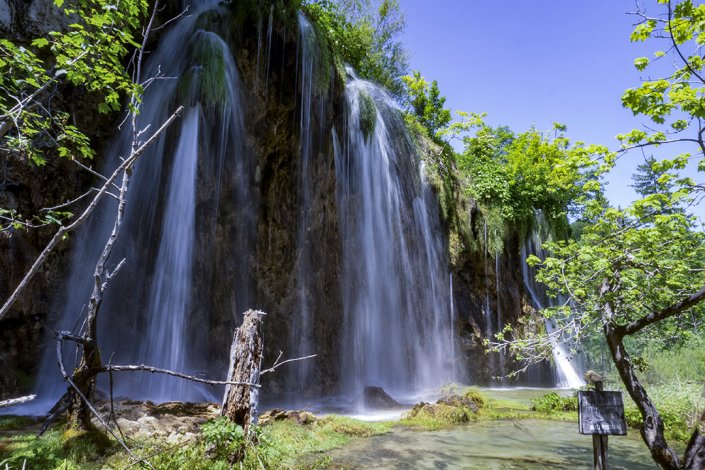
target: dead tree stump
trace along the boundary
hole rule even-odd
[[[265,312],[249,310],[244,313],[243,324],[235,330],[230,352],[230,363],[227,381],[239,383],[226,386],[221,414],[242,427],[247,437],[250,425],[255,422],[259,395],[259,383],[263,352],[263,341],[261,329],[262,322]]]

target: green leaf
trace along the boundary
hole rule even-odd
[[[45,38],[38,38],[33,41],[32,40],[32,45],[37,47],[40,48],[47,46],[49,43],[49,41]]]
[[[647,67],[650,62],[648,58],[646,57],[642,57],[635,59],[634,62],[635,67],[639,70],[643,70]]]

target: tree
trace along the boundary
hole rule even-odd
[[[556,294],[565,295],[568,300],[563,306],[543,310],[542,314],[556,324],[555,339],[567,334],[578,339],[601,333],[605,339],[616,369],[626,390],[636,405],[642,417],[641,435],[655,461],[665,469],[705,468],[705,439],[700,429],[703,421],[695,428],[682,459],[666,441],[662,418],[638,376],[639,364],[629,355],[627,339],[650,335],[678,342],[689,330],[687,323],[693,316],[702,318],[705,312],[705,236],[690,211],[702,188],[690,178],[679,178],[677,174],[693,156],[688,152],[666,159],[650,163],[636,179],[642,197],[625,209],[615,209],[599,199],[584,203],[582,217],[588,222],[579,239],[546,244],[550,255],[544,261],[533,257],[529,262],[542,266],[538,277]],[[665,73],[663,78],[645,80],[639,87],[627,90],[622,98],[623,105],[635,114],[648,117],[653,123],[644,130],[638,129],[619,136],[624,151],[660,146],[677,142],[695,145],[695,156],[700,157],[700,170],[705,169],[703,136],[705,112],[702,45],[705,41],[705,5],[695,5],[689,0],[677,2],[658,0],[661,15],[648,17],[642,10],[633,13],[641,18],[632,35],[633,42],[651,39],[665,41],[665,50],[655,53],[656,61],[669,59],[668,68],[653,67],[652,74]],[[526,360],[547,356],[550,343],[544,334],[535,334],[510,342],[499,342],[498,347],[508,346]],[[643,56],[635,61],[636,68],[643,71],[653,63]],[[612,165],[611,159],[603,162],[603,172]],[[602,184],[596,177],[592,184]]]
[[[457,166],[466,191],[482,207],[499,211],[503,222],[517,224],[526,223],[532,216],[535,209],[543,210],[548,219],[554,221],[563,220],[576,202],[596,198],[602,188],[591,179],[599,170],[598,160],[611,159],[610,153],[605,147],[570,141],[564,134],[565,127],[558,124],[554,125],[554,136],[532,129],[517,135],[505,126],[491,127],[484,122],[484,115],[459,113],[462,119],[440,133],[462,138],[465,150],[457,156]]]
[[[412,76],[406,76],[402,77],[411,110],[420,122],[428,131],[429,137],[438,143],[440,143],[438,132],[449,124],[451,120],[451,114],[450,110],[444,108],[446,98],[441,96],[436,79],[431,83],[430,88],[428,83],[421,75],[419,71],[414,71]]]
[[[373,81],[386,88],[399,99],[403,93],[402,76],[406,75],[408,70],[408,61],[407,54],[399,38],[404,29],[405,24],[398,0],[323,0],[306,4],[305,9],[306,13],[318,26],[328,39],[333,54],[338,56],[341,62],[351,65],[361,77]]]
[[[636,172],[632,177],[633,187],[638,195],[645,197],[649,195],[670,191],[673,187],[673,179],[675,175],[665,172],[655,157],[649,156],[645,161],[637,166]]]

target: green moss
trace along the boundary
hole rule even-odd
[[[359,104],[360,108],[359,112],[360,120],[360,128],[364,135],[365,139],[369,139],[370,136],[374,131],[376,125],[377,115],[377,109],[373,100],[366,92],[360,92],[359,99]]]

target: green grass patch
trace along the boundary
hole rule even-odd
[[[24,416],[0,416],[0,431],[5,431],[20,430],[25,429],[30,426],[37,422],[35,418],[28,417]]]
[[[66,431],[59,429],[52,429],[39,439],[32,433],[21,433],[6,437],[0,437],[0,466],[4,469],[36,468],[49,469],[53,468],[70,469],[96,469],[103,468],[102,461],[117,450],[115,444],[102,434],[93,432]]]

